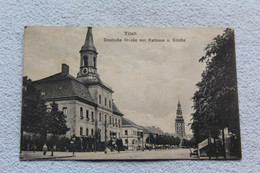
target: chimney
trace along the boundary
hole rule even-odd
[[[62,64],[62,73],[69,74],[69,66],[66,64]]]

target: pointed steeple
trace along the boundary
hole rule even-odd
[[[180,101],[180,99],[178,99],[177,111],[177,115],[182,116],[182,111]]]
[[[182,113],[181,105],[180,103],[180,99],[178,99],[177,110],[176,112],[177,116],[176,114],[175,125],[175,131],[177,135],[180,139],[183,139],[185,136],[185,124],[184,119]]]
[[[97,54],[98,54],[94,45],[92,32],[92,28],[88,26],[88,30],[86,36],[85,41],[80,51],[80,67],[79,71],[77,75],[78,80],[85,84],[90,84],[100,82],[99,76],[97,70]]]
[[[94,45],[93,37],[92,32],[92,27],[88,27],[88,32],[87,32],[84,45],[82,46],[80,52],[85,51],[92,51],[96,53],[97,53],[96,49]]]

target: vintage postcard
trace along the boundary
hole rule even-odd
[[[232,160],[241,159],[241,147],[235,53],[234,32],[233,28],[188,28],[116,27],[72,27],[26,26],[24,30],[24,48],[23,71],[21,129],[20,160],[155,160],[178,159],[209,159]]]

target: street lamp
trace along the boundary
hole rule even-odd
[[[71,138],[71,142],[73,149],[72,148],[73,152],[73,156],[74,156],[75,148],[75,143],[76,137],[75,139],[75,134],[73,134],[73,136]]]
[[[107,128],[112,124],[108,124],[107,126],[107,118],[105,115],[105,148],[104,153],[107,154]]]
[[[127,151],[129,146],[128,145],[129,142],[128,139],[128,130],[127,133]]]

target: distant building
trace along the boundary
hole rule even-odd
[[[182,111],[180,101],[178,101],[177,110],[176,112],[177,116],[176,114],[175,125],[175,132],[177,136],[181,139],[184,139],[186,137],[185,130],[185,123],[182,115]]]
[[[151,142],[147,141],[151,135],[152,136],[155,138],[159,135],[163,135],[165,134],[159,127],[151,126],[145,126],[147,127],[143,127],[143,132],[144,144],[145,148],[147,146],[151,146],[149,143]]]
[[[127,150],[132,150],[141,149],[143,146],[143,131],[142,127],[136,124],[130,120],[125,118],[122,118],[122,133],[121,137],[123,142],[123,145],[129,149]]]
[[[147,126],[144,128],[150,132],[148,133],[159,135],[163,135],[164,133],[159,127],[151,126]]]
[[[111,87],[102,82],[97,71],[97,55],[98,53],[94,45],[91,26],[88,30],[85,41],[80,51],[80,64],[79,71],[76,78],[69,74],[69,66],[63,63],[61,72],[37,81],[32,82],[36,88],[40,90],[42,96],[47,102],[49,104],[54,101],[58,104],[60,110],[62,110],[67,117],[67,125],[70,129],[65,136],[70,137],[74,135],[77,137],[92,137],[97,136],[100,141],[109,140],[111,133],[120,139],[122,128],[122,119],[123,115],[116,106],[112,98],[113,91]]]

